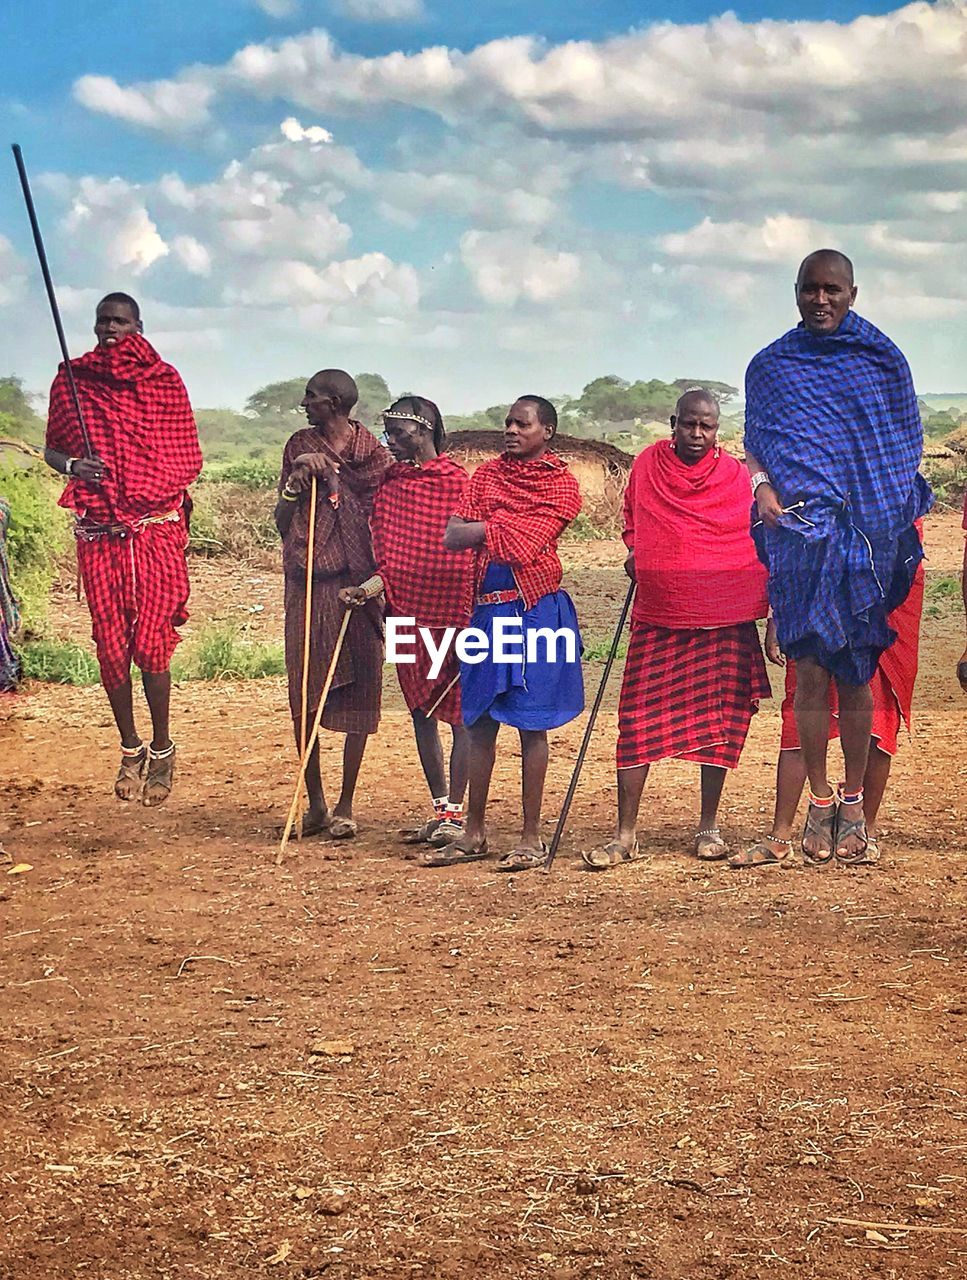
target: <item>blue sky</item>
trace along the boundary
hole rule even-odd
[[[149,338],[181,368],[197,405],[241,404],[255,385],[332,364],[384,373],[393,388],[419,390],[454,411],[510,400],[522,390],[572,394],[594,375],[739,380],[753,352],[795,321],[790,283],[800,256],[823,242],[844,248],[858,264],[859,308],[902,344],[921,390],[957,390],[967,324],[967,76],[960,48],[967,39],[967,4],[757,3],[738,6],[730,16],[697,0],[677,4],[493,2],[464,7],[431,0],[147,0],[89,6],[38,0],[5,19],[4,135],[25,147],[73,350],[87,347],[92,304],[108,288],[125,288],[142,298]],[[0,372],[18,372],[38,391],[46,386],[57,359],[10,160],[0,186]]]

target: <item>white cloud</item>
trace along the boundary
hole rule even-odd
[[[490,232],[470,230],[461,237],[460,246],[462,259],[480,295],[489,303],[506,306],[511,305],[521,299],[537,303],[551,302],[574,290],[581,275],[581,262],[578,254],[550,250],[512,231]]]
[[[89,177],[79,181],[68,212],[63,221],[63,229],[72,240],[83,240],[86,249],[100,259],[101,265],[109,271],[128,270],[135,277],[140,276],[156,262],[169,253],[169,247],[146,208],[139,188],[119,178],[104,181]]]
[[[356,259],[333,262],[321,270],[303,261],[287,260],[259,267],[242,282],[226,290],[225,301],[231,305],[260,306],[299,306],[316,308],[315,321],[324,322],[336,307],[350,304],[390,314],[398,308],[410,310],[419,302],[419,282],[415,271],[407,264],[397,264],[382,253],[371,253]]]
[[[292,16],[298,12],[299,7],[298,0],[255,0],[256,6],[269,16],[281,19]]]
[[[171,248],[175,255],[190,274],[206,277],[210,275],[212,267],[211,255],[206,247],[191,235],[179,235],[172,240]]]
[[[707,217],[684,233],[669,234],[659,238],[659,246],[669,257],[694,261],[714,260],[750,264],[787,264],[800,261],[822,238],[820,228],[806,219],[780,214],[767,217],[758,225],[736,222],[716,223]]]
[[[333,142],[333,135],[327,130],[319,126],[303,127],[295,117],[289,117],[280,124],[280,131],[285,139],[291,142],[307,141],[314,144],[327,144]]]
[[[0,234],[0,306],[5,306],[19,300],[23,293],[27,276],[26,264],[19,257],[9,240]]]
[[[214,86],[199,79],[163,80],[147,84],[122,87],[111,76],[85,75],[74,84],[74,97],[82,105],[94,112],[111,116],[131,124],[154,130],[177,133],[195,128],[207,122],[209,115],[209,105],[214,95]]]
[[[423,0],[333,0],[333,8],[343,16],[362,22],[383,23],[421,20],[425,15]]]

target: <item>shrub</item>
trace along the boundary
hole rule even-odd
[[[47,621],[50,589],[57,575],[58,562],[72,543],[69,514],[56,505],[63,483],[39,463],[25,468],[0,456],[0,489],[12,507],[7,546],[13,591],[20,600],[25,638],[41,633]]]
[[[98,664],[93,654],[77,642],[39,639],[26,641],[18,651],[22,661],[22,677],[49,683],[83,686],[96,685],[100,679]]]
[[[277,564],[280,556],[280,542],[273,518],[275,502],[270,493],[227,481],[223,483],[200,484],[195,490],[189,549],[195,554],[209,556],[228,554],[236,559],[257,561],[266,564]]]
[[[285,673],[284,649],[281,644],[256,641],[246,638],[241,628],[234,624],[214,622],[201,631],[196,639],[189,643],[184,653],[177,653],[172,665],[172,675],[175,680],[231,680],[254,679],[277,676]]]
[[[279,465],[277,460],[250,457],[248,458],[206,466],[199,480],[199,485],[212,484],[233,484],[246,489],[257,491],[275,490],[279,476]]]

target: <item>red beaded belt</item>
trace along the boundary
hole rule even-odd
[[[520,593],[515,589],[508,589],[479,595],[476,600],[476,605],[493,605],[510,603],[520,599]]]

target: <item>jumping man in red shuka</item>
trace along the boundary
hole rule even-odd
[[[93,456],[86,458],[82,434],[62,366],[51,389],[45,456],[50,467],[70,478],[59,503],[74,512],[79,568],[91,613],[92,631],[102,678],[121,737],[121,766],[114,786],[117,798],[155,806],[168,799],[173,783],[175,748],[169,736],[170,661],[180,637],[175,629],[186,621],[189,590],[186,557],[190,503],[186,488],[201,471],[202,460],[194,419],[185,388],[175,368],[163,361],[143,336],[138,303],[126,294],[110,293],[97,306],[95,325],[98,347],[71,363]],[[154,731],[150,745],[143,744],[135,725],[130,667],[140,667]]]

